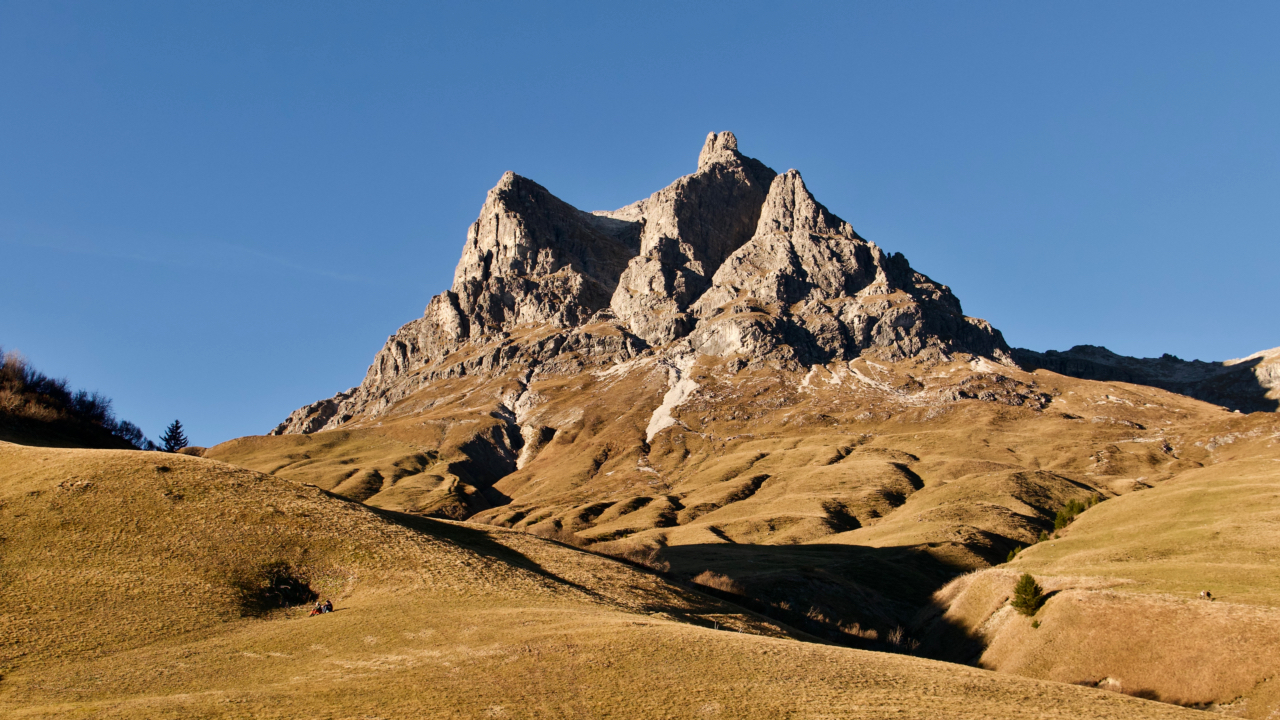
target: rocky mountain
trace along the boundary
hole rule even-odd
[[[795,170],[780,174],[741,154],[731,133],[709,135],[694,172],[635,204],[608,213],[578,211],[535,183],[508,172],[490,193],[468,236],[452,287],[388,340],[359,386],[297,411],[270,436],[242,437],[209,449],[204,456],[298,482],[380,509],[527,532],[641,564],[834,644],[921,654],[1059,682],[1087,684],[1200,707],[1218,704],[1260,717],[1280,707],[1269,680],[1280,668],[1269,649],[1280,635],[1280,535],[1274,529],[1280,414],[1229,410],[1274,410],[1280,354],[1273,350],[1227,364],[1124,358],[1098,347],[1041,353],[1011,349],[987,322],[966,317],[952,292],[863,237],[815,199]],[[1035,573],[1049,596],[1035,623],[1008,604],[1021,567]],[[1222,603],[1195,600],[1208,587]]]
[[[982,320],[966,317],[950,289],[913,270],[901,254],[888,254],[816,201],[795,169],[781,175],[739,152],[733,133],[709,133],[694,172],[645,199],[615,211],[587,213],[570,206],[533,181],[508,172],[488,194],[477,221],[470,227],[451,290],[433,297],[422,316],[399,329],[378,354],[360,386],[297,410],[271,434],[307,433],[340,427],[356,418],[376,418],[395,403],[440,379],[478,374],[499,375],[519,366],[531,375],[556,371],[557,361],[574,352],[590,363],[607,365],[643,355],[660,355],[680,365],[699,355],[739,358],[743,367],[770,364],[793,369],[866,355],[889,360],[921,356],[940,358],[957,351],[1007,361],[1009,349],[998,331]]]

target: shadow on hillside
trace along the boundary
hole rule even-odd
[[[1159,358],[1137,358],[1118,355],[1102,347],[1076,346],[1069,350],[1040,352],[1017,348],[1013,349],[1013,357],[1020,367],[1029,372],[1042,369],[1075,378],[1108,382],[1123,382],[1159,388],[1242,412],[1275,412],[1280,410],[1280,401],[1266,397],[1269,390],[1258,377],[1254,370],[1264,361],[1261,356],[1230,365],[1220,362],[1186,361],[1167,354]]]
[[[933,593],[969,568],[951,564],[920,548],[904,547],[879,548],[854,545],[761,545],[707,544],[662,547],[655,558],[671,567],[663,572],[621,558],[605,555],[712,598],[736,606],[780,624],[792,637],[870,650],[905,653],[974,664],[983,649],[981,643],[933,612]],[[369,509],[388,520],[575,589],[596,600],[610,601],[595,591],[553,573],[522,553],[498,542],[483,528],[374,508]],[[698,612],[722,612],[712,606],[692,612],[686,607],[655,606],[648,609],[688,623],[710,627],[714,624]],[[715,583],[714,575],[728,581]]]
[[[658,558],[670,564],[673,577],[688,582],[698,578],[695,588],[801,630],[829,642],[864,649],[929,655],[929,647],[967,650],[970,662],[981,653],[959,628],[944,627],[930,612],[935,591],[970,568],[955,566],[921,549],[906,547],[879,548],[854,545],[762,545],[708,544],[662,547]],[[944,635],[947,642],[940,642],[936,635]],[[929,618],[928,627],[920,621]]]
[[[549,580],[575,589],[594,598],[600,598],[599,593],[552,573],[527,556],[494,540],[486,530],[399,512],[364,506],[373,512],[395,523],[437,538],[444,539],[478,554],[534,573]]]
[[[553,573],[522,553],[497,542],[486,529],[375,508],[368,509],[398,524],[434,537],[446,540],[484,556],[531,572],[556,583],[572,588],[597,601],[612,603],[614,599]],[[710,596],[701,607],[696,601],[690,604],[653,603],[654,595],[645,596],[644,611],[664,615],[679,622],[710,628],[719,626],[715,616],[733,608],[724,608],[723,602],[750,612],[751,607],[742,603],[740,598],[713,592],[706,592],[707,588],[689,584],[668,573],[656,572],[650,568],[616,557],[595,553],[588,549],[562,543],[553,539],[539,538],[574,550],[625,563],[643,572],[655,574],[679,587],[689,590],[701,591],[703,596]],[[783,629],[794,639],[807,641],[821,640],[793,626],[787,627],[785,621]],[[685,597],[684,601],[695,600],[700,596],[695,592]]]

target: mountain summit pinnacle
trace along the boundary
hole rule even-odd
[[[702,171],[709,165],[719,162],[731,162],[742,157],[738,151],[738,145],[736,137],[732,132],[725,131],[719,133],[713,132],[709,133],[700,152],[698,162],[698,170]]]

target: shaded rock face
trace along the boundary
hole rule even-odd
[[[782,175],[740,152],[732,132],[708,134],[695,171],[643,200],[614,211],[587,213],[570,206],[536,183],[509,172],[489,192],[476,222],[470,227],[451,290],[432,298],[422,317],[408,323],[387,340],[359,387],[296,411],[272,433],[307,433],[336,428],[356,417],[375,417],[403,399],[442,379],[517,372],[526,386],[536,372],[572,375],[590,365],[607,365],[648,353],[677,359],[692,355],[741,356],[743,365],[802,366],[871,353],[889,359],[963,352],[1007,361],[1007,347],[999,333],[984,321],[966,317],[951,290],[912,270],[901,254],[888,255],[815,200],[794,169]]]
[[[451,291],[457,298],[457,309],[478,332],[493,333],[519,325],[565,327],[578,326],[607,305],[629,260],[637,254],[641,223],[597,216],[574,209],[537,184],[508,171],[488,196],[477,221],[471,226]]]

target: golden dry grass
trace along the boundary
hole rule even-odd
[[[443,518],[463,518],[489,506],[472,486],[462,480],[457,469],[436,448],[367,430],[343,430],[313,435],[239,438],[205,451],[202,455],[298,481],[311,483],[321,488],[374,507]]]
[[[297,483],[196,457],[133,452],[38,449],[0,443],[0,558],[4,576],[0,591],[0,713],[8,717],[308,717],[931,717],[984,718],[1187,717],[1185,710],[1094,690],[1013,677],[938,662],[801,642],[762,619],[617,563],[521,533],[387,514]],[[336,601],[338,612],[308,619],[303,608],[259,612],[244,601],[262,569],[283,567]]]
[[[1110,680],[1110,686],[1184,704],[1229,704],[1241,717],[1268,717],[1280,707],[1271,679],[1280,673],[1280,479],[1280,429],[1269,413],[1236,420],[1200,441],[1208,454],[1205,464],[1143,490],[1126,494],[1089,509],[1055,539],[1034,545],[1006,566],[960,578],[938,593],[937,602],[948,622],[982,641],[981,665],[1007,672],[1072,682]],[[1052,596],[1036,616],[1042,625],[1037,629],[1006,605],[1015,579],[1022,572],[1032,573]],[[1199,598],[1202,589],[1213,593],[1213,602]]]
[[[977,362],[883,364],[860,360],[799,374],[767,370],[729,374],[725,364],[703,359],[690,372],[700,388],[673,413],[677,423],[645,444],[645,429],[668,384],[667,368],[649,357],[612,368],[545,377],[521,391],[513,378],[458,378],[433,384],[374,419],[357,419],[344,430],[299,437],[244,438],[209,449],[207,456],[317,484],[356,499],[398,510],[439,513],[439,508],[398,497],[394,485],[440,484],[454,477],[495,506],[471,516],[477,521],[522,529],[569,530],[589,542],[620,540],[657,546],[725,542],[761,544],[849,542],[867,546],[924,546],[947,561],[977,567],[999,560],[1016,544],[1030,544],[1066,499],[1129,492],[1136,482],[1154,483],[1195,465],[1196,450],[1181,435],[1225,414],[1218,408],[1152,388],[1075,380],[1042,371],[1030,374]],[[481,477],[459,470],[470,438],[487,437],[515,396],[533,407],[523,425],[555,428],[552,436],[518,471]],[[991,386],[995,402],[947,400],[945,393]],[[1022,401],[1018,393],[1054,395],[1045,410],[1003,404]],[[427,454],[433,467],[401,467],[417,454]],[[1179,446],[1176,453],[1162,450],[1165,440]]]
[[[1001,671],[1071,681],[1121,680],[1120,686],[1180,702],[1229,702],[1242,693],[1256,709],[1278,707],[1259,680],[1272,666],[1240,661],[1217,642],[1234,620],[1195,621],[1205,632],[1187,632],[1178,609],[1149,610],[1209,588],[1225,603],[1253,606],[1240,652],[1268,656],[1273,618],[1266,609],[1280,602],[1274,550],[1278,426],[1276,414],[1241,415],[1155,388],[1019,371],[961,357],[944,362],[879,363],[864,359],[794,372],[767,368],[733,373],[730,363],[702,359],[689,372],[699,389],[671,413],[676,423],[645,442],[647,425],[668,387],[668,370],[651,357],[610,368],[576,367],[564,374],[547,373],[523,391],[514,379],[459,378],[425,388],[377,418],[356,418],[347,436],[322,432],[311,439],[330,467],[381,467],[359,445],[372,437],[433,449],[454,468],[465,446],[460,427],[485,432],[517,395],[531,408],[520,422],[556,429],[520,469],[496,480],[494,507],[477,511],[472,520],[531,532],[650,563],[686,580],[711,572],[744,589],[739,602],[828,640],[880,650],[899,627],[935,656],[982,662]],[[932,600],[933,592],[963,572],[999,565],[1013,548],[1032,546],[1068,500],[1108,498],[1083,514],[1058,540],[1027,549],[1011,567],[1029,569],[1061,593],[1040,612],[1054,619],[1068,596],[1093,632],[1061,631],[1056,619],[1037,631],[1000,620],[1007,594],[996,570],[989,589],[968,579]],[[209,450],[209,455],[268,471],[301,440],[254,437]],[[1207,673],[1193,684],[1173,665],[1182,657],[1217,658],[1217,667],[1242,667],[1235,675]],[[1132,625],[1142,642],[1108,644]],[[236,443],[253,444],[255,455],[231,452]],[[1146,668],[1120,674],[1114,661]]]

